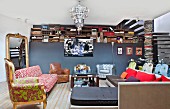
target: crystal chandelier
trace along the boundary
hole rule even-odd
[[[70,10],[71,18],[73,19],[78,31],[82,30],[82,28],[84,25],[84,19],[88,17],[87,14],[89,11],[89,9],[87,7],[80,5],[80,1],[79,0],[79,4],[74,7]]]

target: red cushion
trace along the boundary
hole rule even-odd
[[[161,76],[160,78],[158,78],[155,80],[153,81],[157,82],[162,80]]]
[[[161,77],[162,81],[170,81],[170,79],[169,79],[162,75]]]
[[[126,77],[127,79],[131,76],[135,77],[137,73],[137,71],[133,69],[129,68],[125,71],[128,73]]]
[[[156,80],[156,78],[154,74],[148,74],[144,72],[138,71],[137,76],[136,74],[136,78],[140,80],[141,82],[144,81],[152,81]]]

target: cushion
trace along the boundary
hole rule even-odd
[[[123,72],[120,77],[123,79],[125,79],[128,73],[127,72]]]
[[[135,77],[137,73],[137,71],[133,69],[129,68],[125,71],[128,73],[126,77],[127,79],[131,76],[134,76]]]
[[[153,81],[157,82],[162,80],[162,77],[158,78],[155,78],[157,79]]]
[[[39,76],[39,83],[43,84],[45,87],[46,92],[49,92],[56,83],[58,78],[57,75],[58,74],[41,74],[43,75]]]
[[[159,78],[161,78],[161,75],[159,74],[155,74],[156,79]]]
[[[19,78],[32,77],[38,77],[42,75],[42,72],[39,65],[35,65],[37,66],[32,66],[30,67],[17,70],[16,70],[14,75],[16,79]]]
[[[162,81],[170,81],[170,79],[162,75],[161,77]]]
[[[156,78],[154,74],[149,74],[144,72],[138,71],[137,76],[136,74],[136,78],[140,80],[141,82],[144,81],[154,81]]]
[[[100,73],[106,73],[106,74],[111,72],[108,70],[100,70]]]
[[[126,82],[140,82],[140,80],[135,78],[135,77],[132,76],[130,77],[129,78],[124,81]]]

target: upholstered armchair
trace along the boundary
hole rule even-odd
[[[58,76],[58,82],[57,80],[58,83],[65,82],[69,82],[69,80],[70,70],[66,68],[62,69],[61,64],[56,62],[50,64],[50,69],[49,73],[52,74],[57,74]]]
[[[106,78],[106,75],[112,75],[113,64],[98,64],[96,65],[97,69],[97,73],[99,76],[99,78]]]
[[[32,104],[39,103],[43,102],[43,109],[45,109],[47,104],[46,98],[46,94],[44,88],[45,87],[41,84],[39,82],[38,78],[34,77],[30,77],[24,78],[14,79],[14,74],[15,68],[13,62],[8,59],[3,59],[5,60],[5,64],[7,80],[9,92],[10,98],[13,104],[13,109],[16,109],[17,107],[17,105],[28,104]]]

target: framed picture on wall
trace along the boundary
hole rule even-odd
[[[136,55],[141,56],[142,54],[142,47],[136,47]]]
[[[121,47],[117,47],[117,53],[118,55],[122,55],[123,53],[123,48]]]
[[[132,55],[133,53],[133,48],[131,47],[126,47],[126,55]]]

